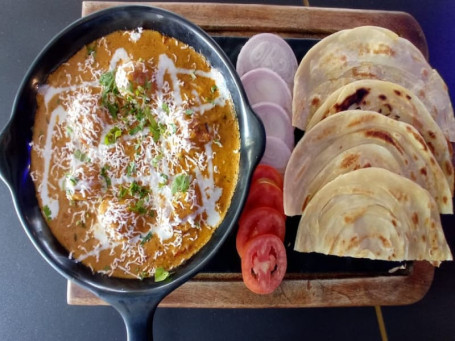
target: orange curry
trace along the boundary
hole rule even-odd
[[[36,187],[38,200],[44,216],[53,233],[74,260],[82,262],[94,271],[111,276],[131,278],[143,278],[166,273],[188,259],[206,243],[222,220],[230,203],[238,177],[240,140],[239,129],[231,98],[221,73],[209,65],[205,58],[188,45],[154,31],[139,29],[132,31],[118,31],[101,38],[83,48],[48,77],[47,82],[39,87],[31,153],[31,175]]]

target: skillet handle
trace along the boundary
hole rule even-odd
[[[125,299],[120,297],[107,297],[103,295],[102,298],[112,305],[121,315],[125,324],[127,331],[127,341],[146,341],[153,340],[153,318],[157,307],[162,298],[163,297],[149,296],[137,296],[133,298],[130,297]]]

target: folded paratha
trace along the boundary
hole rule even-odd
[[[413,125],[422,136],[438,162],[448,181],[452,194],[454,189],[454,171],[452,163],[452,150],[451,145],[447,140],[439,127],[433,119],[424,105],[415,95],[403,87],[397,84],[385,81],[369,79],[365,79],[350,83],[338,89],[330,95],[318,109],[312,117],[307,126],[308,131],[316,124],[323,119],[338,112],[353,109],[369,110],[378,112],[388,117]]]
[[[399,84],[408,89],[422,101],[447,138],[451,141],[455,141],[455,119],[446,84],[436,70],[432,69],[422,54],[412,43],[389,30],[383,28],[371,26],[364,26],[340,31],[325,38],[311,48],[302,60],[296,73],[294,81],[293,112],[293,125],[304,130],[311,117],[317,109],[332,92],[344,85],[359,79],[377,79],[389,81]]]
[[[452,260],[452,255],[445,238],[436,204],[429,192],[411,180],[384,169],[374,167],[356,170],[339,176],[320,189],[303,212],[298,229],[294,249],[301,252],[316,252],[331,255],[394,261],[415,260],[427,260],[436,265],[445,260]]]
[[[348,110],[328,117],[309,130],[297,144],[293,151],[287,166],[284,179],[284,208],[287,216],[300,215],[305,208],[319,190],[326,184],[339,175],[361,168],[370,167],[378,167],[390,170],[410,179],[429,191],[436,202],[441,213],[453,213],[452,195],[446,178],[427,145],[421,136],[414,127],[406,123],[394,120],[375,112],[358,110]]]

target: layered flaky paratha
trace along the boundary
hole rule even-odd
[[[328,117],[309,130],[297,144],[288,163],[284,179],[284,205],[285,213],[289,216],[300,215],[312,199],[323,186],[341,174],[365,167],[381,167],[397,173],[410,179],[429,191],[437,203],[440,213],[453,213],[452,197],[448,182],[430,150],[421,136],[414,127],[406,123],[394,120],[375,112],[358,110],[349,110]]]
[[[405,88],[397,84],[385,81],[369,79],[365,79],[350,83],[338,89],[328,97],[311,118],[307,126],[307,131],[320,121],[328,116],[345,110],[356,109],[375,111],[394,119],[411,124],[417,129],[422,136],[438,162],[448,181],[450,187],[453,195],[454,183],[454,171],[452,163],[452,152],[451,145],[447,140],[439,127],[431,116],[426,108],[420,100],[415,95]]]
[[[409,179],[384,169],[374,167],[356,170],[339,176],[320,189],[303,212],[298,229],[294,249],[301,252],[316,252],[331,255],[394,261],[413,260],[427,260],[436,265],[445,260],[452,260],[452,255],[444,236],[436,203],[429,192]]]
[[[377,79],[389,81],[399,84],[408,89],[421,100],[444,133],[451,141],[455,141],[455,118],[446,85],[436,70],[432,69],[422,54],[412,43],[389,30],[383,28],[371,26],[364,26],[340,31],[325,38],[311,48],[302,60],[296,73],[294,81],[293,112],[293,125],[304,130],[311,117],[317,109],[332,92],[344,85],[359,79]]]

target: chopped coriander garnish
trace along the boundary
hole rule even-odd
[[[145,115],[145,114],[144,110],[143,110],[139,108],[137,108],[135,114],[136,118],[138,121],[142,121],[144,119]]]
[[[178,174],[174,179],[171,190],[172,194],[176,194],[178,192],[185,192],[188,190],[190,183],[190,176],[186,174]]]
[[[112,118],[117,119],[119,110],[118,104],[116,103],[110,103],[109,102],[105,103],[105,105],[107,108],[109,112],[112,117]]]
[[[164,154],[158,154],[157,156],[152,159],[152,164],[155,168],[156,167],[158,166],[158,162],[162,160],[164,156],[162,155]]]
[[[166,125],[161,123],[158,126],[159,131],[160,135],[164,134],[166,131]]]
[[[167,114],[169,114],[170,110],[168,104],[165,102],[163,102],[162,105],[162,110]]]
[[[150,124],[150,130],[153,136],[154,141],[157,143],[161,136],[161,131],[159,126],[158,124],[152,115],[151,114],[147,116],[147,118]]]
[[[87,45],[86,47],[87,53],[88,55],[92,55],[92,54],[94,55],[96,51],[95,50],[95,46],[93,46]]]
[[[110,95],[115,95],[119,94],[115,81],[115,70],[104,73],[101,75],[99,81],[101,86],[103,87],[102,92],[102,103],[108,110],[113,118],[117,118],[118,109],[119,109],[117,104],[112,102]]]
[[[147,188],[138,184],[136,181],[133,181],[130,186],[129,189],[130,194],[131,196],[135,196],[137,193],[141,199],[145,197],[149,192]]]
[[[50,209],[46,204],[43,208],[43,212],[45,216],[46,220],[50,221],[52,218],[52,213]]]
[[[143,141],[142,137],[140,138],[139,138],[137,142],[136,142],[134,146],[134,150],[136,151],[136,155],[138,155],[140,153],[140,149],[142,146]]]
[[[167,271],[163,269],[165,268],[160,267],[155,270],[155,274],[154,276],[155,282],[160,282],[165,280],[169,277],[170,273]]]
[[[210,93],[215,93],[217,90],[218,89],[216,85],[213,85],[210,90],[212,92]]]
[[[118,138],[122,135],[122,133],[121,129],[115,126],[116,127],[111,128],[110,130],[106,135],[104,139],[104,143],[107,145],[110,145],[115,143]]]
[[[115,78],[115,70],[113,70],[105,73],[101,75],[99,80],[100,84],[104,87],[103,92],[103,93],[114,92],[119,91],[116,89]]]
[[[150,107],[146,106],[143,111],[144,115],[145,118],[148,119],[149,119],[150,115],[151,115],[151,111]]]
[[[134,205],[129,207],[129,210],[133,212],[141,214],[145,214],[147,211],[145,207],[144,206],[144,201],[141,199],[134,204]]]
[[[160,181],[158,185],[160,189],[161,188],[164,187],[168,182],[168,175],[167,175],[163,173],[161,173],[160,176],[162,180]]]
[[[135,162],[130,162],[127,167],[127,176],[132,176],[136,171],[136,166]]]
[[[90,162],[90,158],[88,158],[86,154],[81,151],[81,150],[78,149],[74,151],[74,157],[80,161],[83,162],[87,161]]]
[[[137,125],[133,128],[129,130],[129,135],[131,135],[132,136],[136,134],[143,129],[143,124],[139,124]]]
[[[151,231],[147,233],[148,234],[144,236],[141,240],[140,244],[141,246],[143,245],[152,239],[152,235],[153,236]]]
[[[144,93],[145,92],[143,87],[139,85],[137,85],[135,93],[137,97],[138,96]]]
[[[185,115],[190,116],[192,116],[194,112],[192,111],[194,110],[188,109],[185,110]]]
[[[128,192],[128,189],[122,186],[121,186],[117,195],[118,198],[121,199],[125,197]]]
[[[110,168],[108,167],[110,166],[106,165],[101,168],[101,178],[102,176],[105,181],[108,188],[109,187],[111,186],[111,180],[107,173],[107,170]]]
[[[75,177],[70,175],[69,175],[67,177],[68,181],[70,181],[70,182],[74,187],[78,182],[80,180]]]
[[[152,133],[154,141],[157,142],[165,131],[166,129],[166,125],[161,123],[159,125],[151,113],[149,108],[147,106],[144,111],[144,114],[146,118],[149,123],[150,132]]]
[[[177,125],[173,123],[170,124],[171,129],[171,133],[174,134],[177,132]]]
[[[149,275],[150,274],[146,271],[142,271],[139,275],[139,278],[142,280],[148,277]]]
[[[141,186],[136,182],[134,182],[136,181],[132,182],[129,188],[130,194],[133,196],[140,191]]]
[[[134,89],[133,86],[133,85],[131,81],[129,81],[128,84],[128,88],[127,88],[130,93],[132,94]]]
[[[149,194],[149,190],[145,187],[142,186],[140,189],[139,194],[138,192],[140,199],[141,197],[141,199],[145,197]]]

